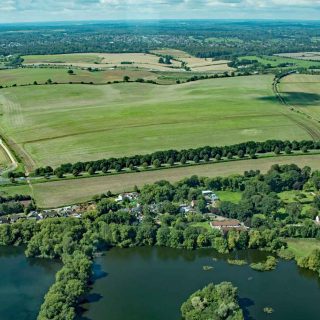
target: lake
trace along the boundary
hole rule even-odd
[[[177,320],[181,319],[180,314],[180,307],[190,294],[211,282],[218,283],[225,281],[230,281],[238,287],[241,305],[245,310],[245,319],[268,320],[315,320],[320,318],[320,282],[317,274],[307,270],[299,268],[294,261],[287,261],[280,259],[276,270],[268,272],[258,272],[251,269],[248,265],[242,266],[229,265],[226,260],[230,258],[246,259],[249,263],[261,261],[266,257],[266,253],[253,250],[242,251],[228,255],[222,255],[210,249],[193,251],[165,248],[140,247],[136,248],[123,249],[115,248],[109,251],[103,256],[96,259],[94,269],[96,279],[88,298],[89,303],[82,305],[85,311],[80,319],[101,320]],[[270,315],[263,313],[263,308],[268,306],[276,310]],[[202,266],[213,266],[214,270],[204,271]]]
[[[24,320],[35,320],[37,316],[44,297],[49,288],[54,282],[56,272],[62,267],[61,263],[52,260],[36,259],[27,259],[24,254],[24,247],[0,247],[0,272],[1,276],[0,287],[0,320],[11,320],[15,319]]]

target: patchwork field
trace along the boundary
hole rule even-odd
[[[167,180],[173,182],[178,181],[186,177],[194,175],[211,177],[216,176],[229,176],[233,174],[241,174],[247,170],[259,170],[264,173],[268,171],[273,164],[289,164],[294,163],[301,167],[308,165],[315,170],[320,170],[320,155],[310,155],[308,156],[302,155],[300,156],[281,156],[274,158],[267,158],[221,163],[209,164],[197,166],[173,168],[155,171],[149,171],[137,173],[128,173],[119,175],[94,177],[81,179],[65,180],[43,183],[33,184],[34,195],[39,206],[44,207],[52,207],[66,205],[90,200],[95,195],[105,193],[109,190],[115,193],[126,191],[131,191],[135,185],[139,186],[161,180]],[[222,194],[222,199],[237,202],[241,196],[238,192],[237,193]]]
[[[192,71],[203,72],[221,72],[234,70],[227,65],[228,61],[226,60],[220,60],[216,61],[211,59],[205,59],[194,57],[185,52],[171,49],[166,49],[164,50],[154,50],[151,54],[145,53],[97,53],[75,54],[45,55],[41,55],[23,56],[24,61],[24,65],[28,66],[33,65],[40,65],[75,66],[83,68],[102,68],[102,69],[118,67],[128,67],[144,69],[156,71],[167,71],[184,70],[181,65],[181,62],[185,62]],[[171,55],[174,59],[171,60],[171,64],[169,65],[159,63],[159,55]]]
[[[155,50],[151,52],[161,55],[169,55],[178,60],[179,61],[184,61],[187,65],[192,71],[207,72],[213,71],[218,72],[231,71],[235,69],[229,67],[228,64],[229,61],[225,60],[218,60],[199,58],[192,56],[187,53],[183,51],[172,49],[165,49],[161,50]]]
[[[160,71],[172,70],[174,68],[181,68],[181,62],[173,60],[171,65],[167,65],[159,63],[159,57],[153,54],[137,53],[88,53],[86,54],[73,54],[51,55],[42,55],[24,56],[24,65],[39,65],[43,64],[56,65],[69,65],[81,67],[103,68],[120,67],[127,66]]]
[[[315,75],[293,74],[282,79],[279,87],[281,94],[289,105],[294,107],[298,110],[310,116],[320,122],[320,75]]]
[[[287,108],[279,104],[272,91],[272,76],[250,76],[208,80],[171,86],[160,86],[137,83],[125,83],[103,86],[77,85],[54,85],[27,87],[4,88],[0,92],[0,125],[2,133],[16,143],[10,146],[26,151],[37,166],[44,165],[56,166],[63,163],[146,153],[173,148],[181,149],[206,145],[223,145],[252,140],[262,141],[268,139],[311,139],[307,129],[311,122],[292,112]]]
[[[101,71],[95,71],[91,72],[87,70],[73,69],[74,74],[71,75],[67,73],[68,69],[58,68],[20,68],[18,69],[14,69],[0,70],[0,85],[5,86],[32,84],[36,81],[39,84],[45,84],[49,78],[52,82],[63,83],[79,83],[83,82],[88,83],[92,82],[96,84],[101,84],[114,81],[122,81],[124,76],[129,76],[131,80],[135,80],[139,78],[142,78],[146,80],[154,80],[158,77],[155,74],[145,70],[124,70],[120,69]]]

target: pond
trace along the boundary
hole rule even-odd
[[[212,250],[187,251],[178,249],[141,247],[137,248],[123,249],[115,248],[109,251],[103,256],[96,259],[94,267],[96,280],[88,297],[89,302],[83,305],[84,311],[81,319],[100,320],[106,319],[111,320],[180,320],[180,306],[193,292],[212,282],[216,284],[225,281],[230,281],[238,287],[241,305],[244,309],[246,319],[301,320],[314,320],[319,319],[320,315],[319,303],[320,299],[320,282],[317,274],[307,270],[299,268],[294,261],[288,261],[280,260],[276,270],[268,272],[260,272],[252,270],[249,265],[241,266],[234,266],[227,263],[227,258],[238,258],[245,259],[248,263],[261,261],[266,257],[266,253],[252,250],[243,251],[227,255],[222,255]],[[270,307],[274,308],[274,313],[270,315],[263,313],[263,307]],[[213,266],[212,270],[204,271],[202,266]]]
[[[61,264],[55,261],[40,259],[27,259],[24,254],[24,247],[0,247],[0,272],[1,276],[0,289],[0,320],[7,320],[17,319],[22,320],[35,320],[37,316],[44,297],[49,288],[54,282],[56,272],[61,268]]]

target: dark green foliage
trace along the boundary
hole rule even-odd
[[[151,154],[141,155],[137,155],[130,157],[104,159],[87,162],[79,162],[72,164],[71,163],[63,164],[54,170],[50,166],[38,168],[33,172],[37,176],[43,176],[55,174],[60,178],[65,174],[73,174],[75,169],[77,173],[86,172],[93,174],[99,170],[106,174],[109,169],[113,169],[119,173],[122,169],[127,168],[131,165],[135,167],[142,166],[145,168],[152,166],[158,168],[166,164],[172,165],[176,162],[180,162],[183,166],[188,161],[192,161],[196,163],[203,161],[207,162],[210,161],[210,156],[218,161],[223,157],[230,159],[237,155],[240,159],[247,155],[254,159],[258,157],[259,154],[263,154],[267,152],[274,152],[278,155],[281,151],[290,152],[294,148],[312,150],[319,149],[319,145],[313,141],[309,141],[293,142],[277,140],[270,140],[263,142],[257,142],[251,141],[239,144],[220,147],[211,147],[207,146],[194,149],[182,150],[178,151],[176,150],[158,151]]]
[[[210,319],[223,320],[244,320],[242,309],[241,311],[238,300],[237,290],[230,282],[223,282],[217,285],[210,284],[202,289],[197,291],[193,294],[190,297],[181,307],[181,311],[183,319],[188,320],[206,320]]]

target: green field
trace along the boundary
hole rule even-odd
[[[99,71],[91,72],[87,70],[76,69],[72,69],[75,73],[71,75],[67,73],[68,69],[62,68],[19,68],[17,69],[12,69],[0,70],[0,85],[3,86],[22,85],[33,84],[35,80],[39,84],[45,84],[49,78],[52,82],[63,83],[82,83],[80,82],[99,84],[103,84],[114,81],[123,81],[123,77],[127,75],[131,80],[135,80],[139,78],[144,78],[145,80],[156,79],[156,75],[150,72],[141,70],[123,70],[119,69],[115,70]]]
[[[282,79],[281,80],[279,87],[281,95],[284,97],[288,105],[292,106],[299,111],[313,118],[318,121],[320,121],[320,75],[293,74]]]
[[[285,57],[275,56],[244,56],[239,58],[239,60],[256,60],[260,63],[264,65],[270,64],[272,68],[273,67],[278,67],[279,64],[290,63],[290,64],[294,64],[295,67],[308,68],[312,66],[318,66],[320,69],[320,62],[297,59]]]
[[[313,250],[318,249],[320,250],[320,241],[316,239],[286,239],[287,245],[288,243],[288,248],[287,250],[293,253],[296,258],[299,258],[304,257],[310,254]]]
[[[26,64],[41,63],[45,64],[46,63],[68,63],[66,64],[73,63],[100,63],[102,59],[98,54],[92,54],[88,53],[90,54],[68,54],[46,55],[33,55],[23,56],[24,62]]]
[[[166,180],[175,182],[189,176],[196,175],[204,177],[225,176],[229,176],[235,174],[242,174],[247,170],[259,170],[263,173],[267,172],[273,164],[289,164],[294,163],[301,167],[308,165],[315,170],[320,170],[320,155],[302,155],[298,156],[282,156],[270,158],[264,158],[253,160],[247,160],[221,163],[209,164],[196,166],[172,168],[163,170],[139,172],[140,173],[127,173],[118,175],[93,177],[80,179],[64,180],[42,183],[33,183],[34,195],[38,205],[41,207],[53,207],[83,202],[91,200],[94,195],[105,193],[109,190],[115,193],[133,190],[135,185],[140,187],[146,184],[161,180]],[[217,192],[222,200],[236,202],[240,200],[241,194],[230,192]]]
[[[284,106],[279,104],[272,91],[272,76],[256,76],[215,79],[170,86],[160,86],[136,83],[125,83],[102,86],[78,85],[54,85],[27,87],[5,88],[0,91],[0,125],[2,133],[14,141],[14,148],[26,151],[33,160],[36,166],[47,165],[57,166],[62,163],[90,160],[128,155],[141,154],[173,148],[181,149],[207,145],[224,145],[251,140],[262,141],[268,139],[310,139],[308,128],[311,124],[309,120],[294,113]]]
[[[6,168],[7,167],[11,164],[10,160],[8,156],[2,147],[0,147],[0,173],[1,171],[1,170]]]

